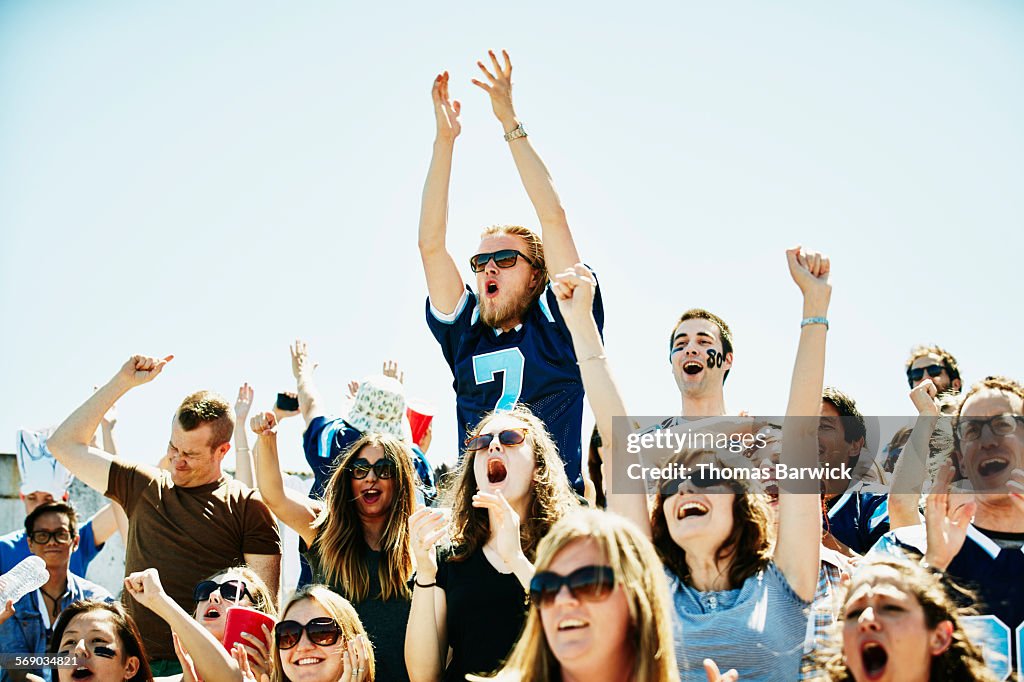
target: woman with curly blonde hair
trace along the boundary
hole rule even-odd
[[[555,445],[543,423],[526,408],[519,405],[511,410],[487,414],[469,434],[465,455],[450,492],[451,521],[438,509],[420,509],[408,520],[417,570],[405,650],[407,668],[413,681],[464,680],[467,673],[486,674],[498,669],[519,636],[526,614],[526,593],[533,575],[532,558],[541,539],[554,523],[577,504]],[[450,533],[453,547],[439,558],[434,546]]]
[[[987,669],[980,650],[969,639],[963,624],[964,612],[956,606],[941,576],[914,562],[884,557],[869,559],[860,565],[850,584],[844,601],[842,630],[837,632],[833,647],[822,655],[827,679],[833,682],[895,681],[906,682],[994,682],[997,678]]]
[[[539,544],[530,594],[532,606],[522,635],[503,669],[494,677],[500,682],[541,682],[549,680],[607,679],[652,682],[673,682],[678,680],[672,637],[671,604],[663,570],[654,548],[634,524],[616,514],[582,509],[564,516]]]

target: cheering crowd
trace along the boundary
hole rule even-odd
[[[306,344],[297,340],[290,351],[296,391],[267,411],[251,413],[252,389],[243,384],[235,406],[206,389],[187,396],[174,412],[166,456],[153,466],[117,455],[110,411],[125,394],[157,378],[174,359],[134,355],[57,428],[45,444],[59,464],[112,502],[84,523],[59,490],[24,487],[25,527],[0,538],[0,573],[32,554],[44,559],[50,580],[0,613],[2,652],[76,657],[73,665],[1,670],[2,680],[230,680],[326,682],[481,680],[524,681],[819,680],[1017,680],[1024,646],[1024,385],[995,374],[966,386],[954,357],[939,346],[917,346],[905,366],[916,423],[895,433],[878,459],[854,398],[824,383],[831,289],[829,257],[800,247],[784,252],[788,273],[803,297],[800,318],[792,311],[795,358],[784,419],[727,415],[723,390],[735,356],[728,323],[701,307],[686,310],[672,327],[667,355],[682,401],[677,415],[653,429],[682,429],[697,417],[706,429],[760,436],[741,456],[750,467],[851,465],[859,480],[750,485],[695,474],[636,491],[620,485],[621,472],[637,458],[620,447],[629,410],[612,374],[628,365],[603,349],[604,308],[597,277],[581,258],[550,176],[513,108],[509,55],[491,53],[475,85],[487,93],[541,227],[487,227],[470,262],[476,285],[467,286],[446,241],[449,182],[461,111],[441,73],[432,84],[436,137],[422,199],[418,244],[427,283],[426,322],[453,374],[460,438],[459,466],[437,481],[427,458],[431,433],[409,429],[402,379],[394,365],[352,387],[352,407],[342,418],[326,414]],[[298,415],[304,421],[303,448],[315,480],[309,493],[289,484],[278,462],[278,425]],[[121,600],[83,577],[89,562],[116,531],[125,539],[125,580]],[[671,461],[690,471],[732,464],[731,452],[683,448]],[[297,590],[282,579],[282,565],[302,558]],[[594,434],[581,433],[585,400],[597,419]],[[226,476],[221,463],[234,446],[237,476]],[[282,538],[294,533],[299,550],[283,548]]]

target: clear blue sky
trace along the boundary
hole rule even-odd
[[[415,243],[419,200],[434,135],[429,89],[436,72],[450,70],[463,113],[451,194],[449,246],[460,265],[473,253],[481,227],[496,223],[537,224],[485,95],[468,83],[487,48],[507,48],[513,57],[516,108],[557,181],[580,251],[604,286],[609,353],[634,414],[674,414],[680,404],[667,362],[667,336],[680,311],[698,305],[720,313],[734,328],[737,358],[726,389],[729,409],[776,414],[784,408],[800,315],[799,296],[786,271],[783,249],[799,242],[832,255],[834,289],[826,380],[852,393],[866,414],[910,413],[902,362],[913,343],[937,341],[955,352],[969,381],[993,372],[1024,378],[1019,297],[1024,219],[1024,6],[1016,1],[629,3],[406,4],[276,3],[0,2],[0,308],[4,321],[0,430],[12,450],[16,428],[56,424],[134,353],[177,355],[159,380],[132,393],[120,405],[121,452],[152,461],[164,451],[174,407],[192,389],[213,388],[233,400],[241,381],[252,382],[263,405],[292,384],[287,346],[297,335],[309,341],[327,403],[340,407],[345,381],[376,371],[387,357],[403,364],[410,394],[433,401],[440,412],[432,458],[453,457],[455,417],[450,373],[422,318],[425,287]],[[283,432],[286,465],[302,465],[298,423]]]

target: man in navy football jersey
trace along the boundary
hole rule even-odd
[[[564,210],[544,163],[532,146],[514,110],[511,94],[511,64],[506,52],[502,65],[491,51],[489,69],[477,62],[488,82],[472,81],[489,94],[493,111],[502,125],[519,174],[541,223],[542,237],[521,226],[495,226],[485,231],[470,266],[476,276],[476,291],[464,284],[457,265],[446,246],[448,192],[455,139],[460,131],[460,102],[449,100],[447,72],[436,77],[432,92],[437,128],[432,159],[424,189],[419,230],[419,247],[428,286],[427,321],[453,373],[457,400],[458,432],[462,437],[486,412],[510,408],[518,402],[527,406],[545,423],[559,449],[569,478],[581,493],[581,435],[584,392],[569,334],[548,285],[548,272],[562,272],[580,261]],[[595,318],[603,327],[603,311],[600,294],[594,300]]]
[[[957,446],[956,467],[945,465],[937,478],[935,489],[929,496],[925,525],[907,526],[887,533],[874,550],[891,552],[897,547],[925,554],[925,562],[978,593],[978,601],[974,605],[981,615],[971,618],[973,641],[982,644],[987,663],[1000,679],[1006,679],[1011,671],[1024,672],[1021,660],[1024,649],[1024,477],[1024,385],[1002,377],[988,377],[970,388],[961,406],[955,429]],[[975,492],[973,496],[948,494],[952,478],[963,476]]]

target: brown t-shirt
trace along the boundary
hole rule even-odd
[[[121,504],[129,519],[125,567],[126,574],[151,568],[158,569],[164,590],[188,613],[194,611],[193,590],[197,583],[215,573],[244,563],[243,553],[266,555],[281,554],[280,536],[271,512],[254,491],[236,480],[222,476],[218,481],[197,487],[174,486],[169,473],[150,466],[133,464],[115,458],[110,467],[106,496]],[[176,659],[169,628],[164,620],[125,593],[122,601],[134,617],[151,660]]]

